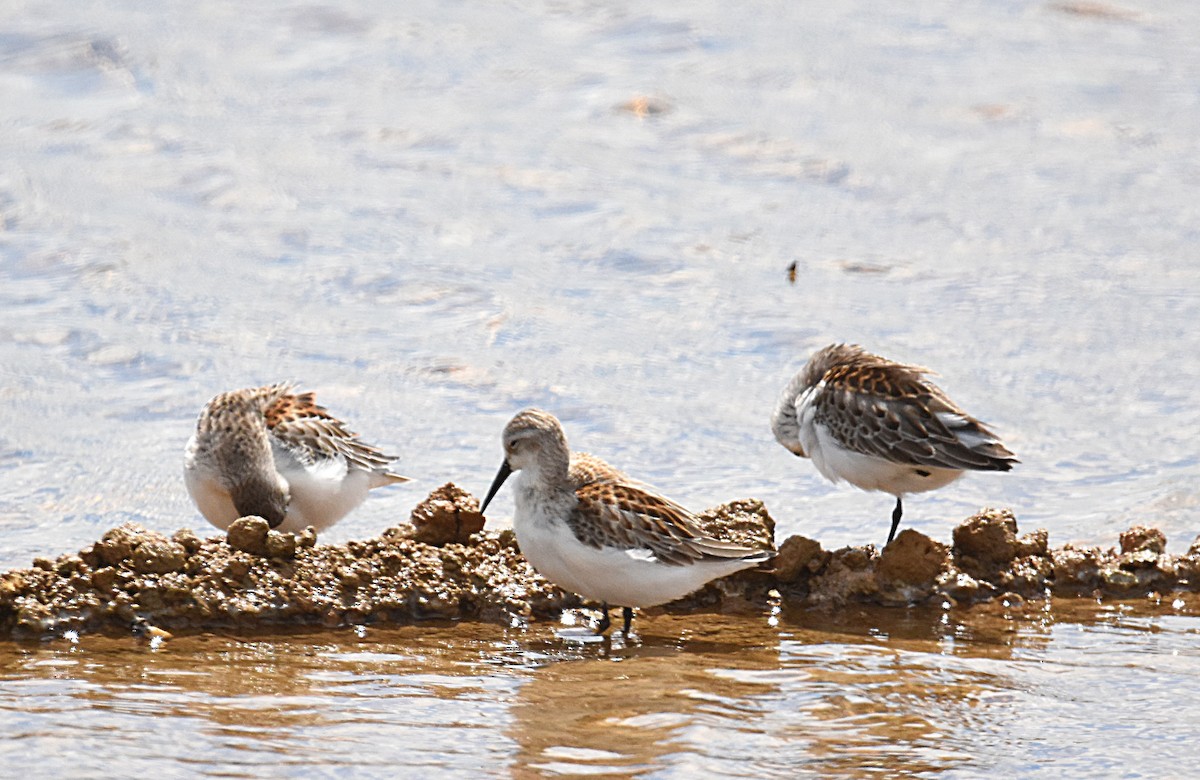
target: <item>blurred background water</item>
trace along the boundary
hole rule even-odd
[[[564,2],[152,3],[0,0],[0,432],[0,567],[26,566],[34,555],[74,551],[127,519],[168,533],[184,525],[208,533],[181,486],[181,453],[201,405],[218,391],[294,378],[371,441],[402,456],[398,469],[419,481],[380,492],[324,539],[367,537],[401,521],[428,491],[449,480],[480,494],[500,461],[499,430],[516,409],[537,404],[561,416],[570,439],[696,509],[751,495],[764,500],[785,534],[803,532],[830,546],[883,541],[891,501],[827,482],[771,440],[768,418],[779,390],[815,348],[850,340],[897,359],[933,366],[953,398],[994,426],[1023,461],[1011,474],[976,475],[906,503],[906,522],[938,538],[981,505],[1012,506],[1023,530],[1046,527],[1053,541],[1108,545],[1134,521],[1162,527],[1178,553],[1197,535],[1200,359],[1194,333],[1200,314],[1200,6],[1181,2],[754,3]],[[510,496],[500,494],[496,518],[511,512]]]

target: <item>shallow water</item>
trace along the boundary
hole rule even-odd
[[[128,775],[245,777],[374,775],[503,776],[586,774],[663,776],[860,777],[877,774],[958,777],[1175,776],[1200,735],[1184,692],[1192,688],[1197,659],[1198,604],[1193,600],[1153,608],[1063,602],[971,613],[854,609],[835,615],[812,614],[655,616],[639,620],[634,638],[584,643],[556,636],[554,625],[507,629],[477,624],[372,628],[257,638],[215,635],[176,638],[155,649],[97,635],[0,649],[0,760],[14,767],[36,743],[41,776],[99,776],[119,764]]]
[[[597,453],[696,508],[750,495],[764,500],[785,534],[803,532],[830,546],[883,540],[890,501],[823,480],[771,440],[767,420],[777,392],[813,349],[841,339],[938,369],[950,394],[997,429],[1023,461],[1011,475],[975,475],[906,504],[908,522],[938,538],[980,505],[1013,506],[1023,529],[1048,527],[1052,541],[1108,545],[1133,521],[1162,527],[1178,553],[1197,535],[1200,358],[1191,337],[1200,314],[1198,9],[1194,4],[946,3],[907,8],[858,3],[739,6],[717,3],[353,4],[117,3],[0,0],[0,395],[0,568],[79,548],[126,519],[166,532],[202,524],[181,488],[180,455],[200,405],[221,389],[296,378],[370,440],[399,453],[413,483],[379,492],[327,539],[372,535],[397,522],[431,489],[449,480],[482,493],[499,461],[498,431],[515,410],[534,403],[560,415],[575,446]],[[1104,622],[1055,629],[1037,657],[1001,660],[995,698],[907,694],[933,681],[956,691],[969,673],[939,647],[898,666],[895,692],[837,699],[797,671],[854,683],[897,653],[890,637],[807,657],[827,640],[776,637],[765,652],[645,645],[620,667],[695,677],[697,700],[680,693],[652,707],[616,717],[655,734],[628,767],[742,772],[733,756],[782,754],[819,775],[879,765],[968,774],[991,763],[1018,772],[1112,773],[1127,728],[1112,722],[1111,700],[1136,700],[1152,749],[1177,756],[1188,708],[1153,680],[1196,663],[1152,648],[1187,646],[1192,619],[1162,617],[1130,635]],[[62,747],[109,744],[61,712],[107,712],[121,728],[120,750],[157,772],[221,772],[293,751],[299,760],[374,761],[375,749],[450,767],[496,754],[513,767],[615,762],[631,738],[538,745],[490,721],[532,719],[516,690],[583,707],[580,690],[607,682],[613,667],[480,628],[437,632],[403,629],[403,644],[479,655],[476,665],[450,664],[471,693],[407,675],[414,665],[449,663],[384,644],[382,662],[410,670],[354,682],[350,664],[334,664],[336,683],[303,690],[281,739],[273,708],[295,676],[263,657],[341,657],[349,640],[236,642],[185,640],[165,656],[52,647],[15,660],[10,685],[39,717],[1,743],[10,762],[30,751],[110,766],[115,752]],[[262,668],[257,699],[184,684],[192,672],[145,676],[142,664],[191,654],[215,666]],[[141,686],[114,697],[86,671],[100,652]],[[393,699],[412,685],[439,732],[396,721]],[[301,726],[331,709],[334,734],[319,744]],[[954,718],[967,719],[977,740],[939,744]],[[768,666],[744,686],[708,670]],[[896,711],[913,731],[898,747],[883,720]],[[815,715],[761,685],[828,707]],[[1019,681],[1029,675],[1060,695],[1045,699]],[[173,700],[171,718],[144,718],[161,700]],[[232,725],[190,712],[233,712]],[[643,95],[656,112],[628,110]]]

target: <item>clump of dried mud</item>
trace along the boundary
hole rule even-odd
[[[912,529],[903,530],[880,554],[871,547],[824,551],[816,541],[799,536],[790,537],[781,546],[774,565],[779,589],[786,601],[809,606],[835,606],[854,600],[886,604],[911,604],[937,600],[960,605],[990,600],[1055,596],[1090,596],[1143,597],[1175,591],[1200,591],[1200,538],[1183,557],[1165,554],[1166,539],[1159,530],[1137,526],[1120,535],[1120,549],[1049,547],[1047,533],[1042,529],[1020,536],[1011,511],[987,509],[966,520],[953,531],[953,546],[943,545]]]
[[[521,555],[512,531],[484,532],[477,499],[448,483],[414,508],[410,523],[368,540],[321,546],[311,531],[293,535],[269,530],[264,520],[252,517],[237,520],[223,537],[203,539],[185,528],[168,537],[135,525],[118,526],[76,554],[34,559],[33,567],[0,574],[0,635],[43,636],[67,631],[130,630],[131,626],[157,626],[173,630],[260,629],[276,624],[333,626],[380,621],[402,623],[426,619],[471,619],[505,623],[553,616],[581,602],[537,575]],[[908,605],[933,600],[970,603],[998,598],[1093,595],[1133,596],[1200,589],[1200,539],[1183,557],[1165,555],[1165,538],[1158,530],[1136,527],[1121,536],[1119,550],[1049,548],[1044,530],[1019,536],[1012,513],[986,510],[957,527],[951,547],[908,529],[881,553],[872,546],[826,551],[815,541],[797,535],[784,540],[771,564],[717,581],[665,609],[679,611],[765,604],[776,598],[805,607],[834,607],[853,601]],[[760,501],[748,500],[725,504],[699,516],[709,534],[754,547],[774,548],[774,522]]]

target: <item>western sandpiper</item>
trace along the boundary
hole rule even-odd
[[[560,421],[545,411],[531,409],[520,412],[505,427],[502,437],[505,457],[484,501],[483,511],[512,472],[520,470],[516,484],[513,526],[522,552],[538,572],[559,586],[603,605],[599,633],[609,628],[609,603],[623,607],[624,631],[628,635],[634,607],[648,607],[676,600],[723,576],[758,565],[772,557],[772,551],[747,548],[708,537],[699,528],[694,514],[593,456],[582,453],[571,454]]]
[[[185,454],[185,484],[195,504],[210,523],[224,530],[241,516],[258,515],[279,530],[297,532],[311,525],[318,531],[328,528],[360,504],[372,488],[409,481],[387,469],[395,459],[363,441],[316,401],[314,392],[297,394],[289,383],[225,392],[211,399],[202,410]]]
[[[858,345],[835,344],[816,352],[787,385],[774,412],[771,425],[776,439],[797,456],[811,458],[819,473],[835,483],[843,479],[864,490],[886,492],[896,497],[888,543],[893,540],[902,515],[902,495],[938,489],[959,477],[965,471],[1009,471],[1018,460],[983,423],[966,413],[923,375],[933,372],[920,366],[897,363],[864,350]]]

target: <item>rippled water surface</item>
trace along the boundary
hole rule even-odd
[[[402,455],[400,470],[418,481],[379,492],[327,539],[372,535],[401,520],[429,490],[449,480],[481,493],[499,461],[498,431],[515,410],[534,403],[559,414],[574,445],[601,455],[696,508],[750,495],[765,500],[783,534],[803,532],[829,545],[883,541],[890,501],[829,483],[772,441],[767,420],[777,392],[813,349],[841,339],[937,368],[949,393],[997,429],[1023,461],[1010,475],[977,475],[906,503],[907,521],[938,538],[980,505],[1012,506],[1023,529],[1047,527],[1052,541],[1108,545],[1133,521],[1160,526],[1180,553],[1200,530],[1196,323],[1200,318],[1200,7],[1193,3],[600,3],[151,3],[0,0],[0,560],[2,569],[80,547],[126,519],[166,532],[201,524],[180,483],[181,452],[201,404],[222,389],[296,378],[369,439]],[[553,772],[561,767],[656,772],[865,774],[872,767],[972,776],[987,768],[1025,775],[1164,773],[1195,738],[1195,705],[1175,700],[1176,682],[1196,673],[1193,617],[1170,612],[1125,620],[1117,612],[1078,622],[1024,618],[986,640],[917,621],[913,638],[872,621],[809,633],[804,615],[769,631],[756,621],[656,623],[644,643],[603,656],[541,635],[463,627],[285,639],[184,638],[155,655],[99,639],[6,650],[4,762],[38,753],[52,775],[82,762],[95,774],[125,761],[148,773],[272,774],[339,764],[382,773],[394,766]]]
[[[118,765],[128,776],[414,776],[437,769],[438,776],[610,775],[784,777],[942,776],[949,777],[1174,777],[1200,737],[1192,699],[1200,624],[1195,599],[1147,610],[1145,605],[1035,605],[966,614],[936,610],[851,610],[835,616],[806,614],[657,616],[643,620],[636,639],[581,644],[562,639],[548,625],[529,630],[476,625],[372,628],[259,639],[219,635],[176,638],[157,650],[96,636],[0,649],[0,762],[19,767],[37,746],[37,776],[109,776]]]

